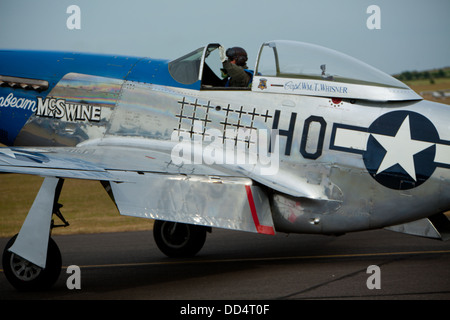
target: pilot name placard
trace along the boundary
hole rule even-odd
[[[301,81],[297,82],[293,81],[289,81],[284,84],[284,89],[288,91],[295,91],[297,90],[319,92],[335,93],[348,94],[348,87],[344,86],[333,85],[329,85],[324,83],[313,82]]]
[[[73,103],[69,103],[64,99],[48,98],[44,99],[40,97],[37,97],[37,102],[36,116],[43,117],[59,119],[63,121],[72,122],[78,121],[99,122],[101,119],[101,114],[102,108],[99,106]]]

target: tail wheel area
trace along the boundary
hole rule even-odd
[[[32,263],[9,251],[8,250],[15,242],[17,235],[16,235],[10,239],[3,252],[2,261],[4,273],[8,281],[17,289],[21,291],[35,291],[48,289],[56,282],[60,274],[62,266],[62,260],[60,250],[52,238],[49,239],[46,266],[44,269]]]
[[[153,229],[153,233],[155,241],[159,249],[165,254],[170,257],[191,257],[195,255],[200,251],[204,244],[206,239],[206,233],[209,229],[207,227],[167,221],[156,220]]]

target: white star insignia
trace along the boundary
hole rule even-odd
[[[371,134],[382,146],[387,151],[380,165],[376,174],[378,174],[388,169],[397,164],[399,164],[408,174],[414,181],[417,181],[414,160],[414,155],[434,145],[435,143],[420,141],[411,139],[410,123],[409,116],[407,116],[398,130],[395,136],[391,136],[376,134]]]
[[[16,158],[15,152],[8,148],[0,148],[0,153],[5,155],[11,158],[15,158],[14,159]]]
[[[5,147],[4,147],[0,148],[0,162],[1,161],[10,164],[12,163],[6,159],[12,159],[16,159],[16,155],[13,150],[10,149]],[[3,158],[1,155],[4,155]]]
[[[23,151],[21,151],[17,149],[13,149],[6,147],[1,147],[0,150],[0,161],[2,161],[8,163],[8,164],[17,163],[17,161],[30,161],[41,162],[45,161],[45,159],[43,153],[47,153],[48,151],[43,150],[39,150],[39,153],[34,154],[30,152],[37,152],[36,150],[30,149],[26,150],[29,152]]]

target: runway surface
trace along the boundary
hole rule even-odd
[[[283,235],[269,236],[218,229],[214,229],[201,252],[194,259],[168,259],[156,248],[151,231],[81,235],[54,236],[63,256],[63,269],[57,283],[49,292],[25,293],[17,292],[7,281],[2,271],[0,275],[0,300],[35,299],[111,299],[202,300],[278,300],[325,299],[450,299],[450,243],[405,235],[383,230],[353,233],[338,237],[311,235]],[[74,264],[80,267],[81,289],[69,290],[66,283],[69,276],[66,267]],[[379,289],[368,289],[368,278],[376,274],[368,273],[368,266],[379,266]],[[0,239],[0,248],[4,247],[8,239]]]

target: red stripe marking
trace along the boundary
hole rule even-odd
[[[253,220],[258,233],[273,235],[275,234],[273,227],[260,225],[259,219],[257,213],[252,193],[251,186],[247,185],[245,186],[246,190],[249,204]]]

